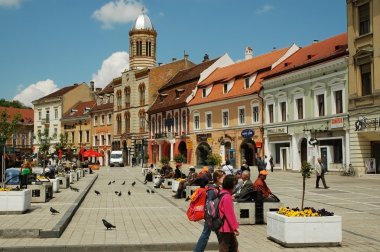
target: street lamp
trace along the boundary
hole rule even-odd
[[[81,159],[83,159],[81,151],[82,147],[82,128],[81,130],[82,123],[85,121],[79,120],[78,119],[77,124],[79,124],[79,153],[80,157],[79,155],[81,161],[84,161]]]

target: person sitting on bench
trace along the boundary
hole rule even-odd
[[[250,173],[248,170],[244,170],[241,176],[242,182],[237,185],[233,195],[235,201],[240,202],[252,202],[254,198],[254,193],[252,180],[251,182],[250,177]]]
[[[258,177],[254,183],[253,186],[254,191],[256,191],[261,192],[262,196],[264,202],[278,202],[280,201],[278,197],[273,194],[267,185],[265,181],[266,177],[268,173],[266,170],[261,170]]]

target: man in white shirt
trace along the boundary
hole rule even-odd
[[[226,163],[222,168],[223,172],[224,171],[226,175],[233,175],[233,168],[230,164],[230,161],[228,160],[227,159]]]

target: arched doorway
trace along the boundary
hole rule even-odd
[[[256,146],[253,140],[251,139],[245,139],[240,146],[240,164],[244,158],[249,166],[256,165],[255,152],[256,154]]]
[[[304,137],[301,141],[301,146],[300,150],[301,156],[301,165],[305,162],[307,162],[307,139],[305,138]]]
[[[211,148],[210,147],[206,142],[203,142],[199,144],[196,150],[196,155],[197,163],[196,161],[197,166],[203,166],[208,164],[206,162],[208,154],[211,152]]]
[[[182,140],[179,144],[178,149],[179,153],[185,157],[185,159],[186,159],[184,163],[187,163],[187,150],[186,143],[183,141]]]

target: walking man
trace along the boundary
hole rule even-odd
[[[322,162],[321,158],[319,157],[315,166],[316,174],[317,175],[316,182],[316,188],[320,188],[319,185],[319,181],[322,180],[323,185],[325,189],[327,189],[329,188],[326,184],[324,176],[326,170],[323,163]]]

